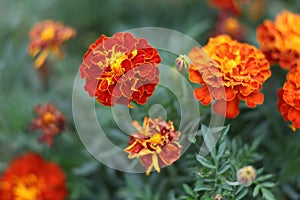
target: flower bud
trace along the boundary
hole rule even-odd
[[[214,200],[223,200],[223,198],[221,194],[216,194],[214,198]]]
[[[188,56],[184,55],[180,55],[175,61],[175,63],[176,67],[179,72],[183,73],[187,72],[188,69],[191,62]]]
[[[238,170],[237,175],[237,181],[241,184],[247,187],[248,186],[250,186],[252,184],[256,177],[256,170],[251,166],[246,166]]]

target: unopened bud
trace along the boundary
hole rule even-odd
[[[183,73],[187,72],[187,71],[189,67],[191,62],[188,56],[184,55],[180,55],[175,61],[176,67],[179,72]]]
[[[256,170],[251,166],[246,166],[238,170],[237,175],[237,181],[241,184],[245,186],[250,186],[252,184],[256,177]]]
[[[223,198],[221,194],[216,194],[214,198],[214,200],[223,200]]]

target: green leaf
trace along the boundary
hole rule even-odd
[[[225,151],[226,147],[226,141],[222,142],[218,150],[217,156],[217,160],[219,160],[221,158]]]
[[[227,171],[229,168],[230,170],[231,165],[228,163],[224,165],[220,168],[220,169],[218,173],[220,175],[221,175]]]
[[[215,169],[217,167],[213,165],[213,164],[203,157],[197,154],[196,157],[197,161],[201,163],[199,164],[201,164],[206,167],[211,169]]]
[[[275,198],[271,191],[265,188],[262,188],[261,190],[264,198],[267,200],[275,200]]]
[[[240,192],[235,198],[235,200],[239,200],[244,198],[247,194],[248,193],[248,189],[246,188]]]
[[[187,184],[183,183],[183,187],[186,193],[190,195],[190,196],[194,196],[194,194],[192,190]]]
[[[271,182],[265,182],[260,185],[263,187],[271,188],[276,186],[276,184]]]
[[[208,191],[212,190],[212,187],[203,185],[199,185],[195,187],[193,191]]]
[[[252,195],[254,196],[252,197],[256,197],[258,194],[261,187],[261,185],[256,185],[255,187]]]
[[[273,177],[275,175],[271,174],[266,174],[268,175],[259,176],[256,180],[256,182],[261,182],[269,179]]]

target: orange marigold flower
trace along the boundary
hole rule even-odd
[[[133,125],[137,130],[138,132],[131,135],[129,140],[128,147],[124,150],[129,153],[128,158],[132,159],[136,157],[140,158],[141,163],[147,168],[146,173],[148,176],[153,168],[158,172],[160,172],[160,168],[165,166],[170,165],[176,161],[180,156],[182,149],[181,145],[178,142],[180,136],[180,132],[176,131],[173,125],[173,121],[165,122],[162,118],[152,119],[145,116],[142,128],[137,121],[133,121]]]
[[[37,57],[34,63],[35,67],[38,68],[42,66],[46,60],[46,59],[50,52],[52,52],[58,57],[63,57],[64,53],[62,49],[62,44],[66,41],[76,36],[76,32],[73,28],[65,26],[59,22],[55,22],[51,20],[46,20],[36,24],[30,31],[29,34],[30,42],[28,47],[28,51],[29,55],[33,57],[37,56]]]
[[[140,104],[145,104],[148,97],[150,97],[159,81],[159,77],[158,64],[162,61],[156,49],[149,45],[147,40],[143,38],[135,38],[131,33],[117,33],[110,38],[103,35],[93,44],[90,47],[84,56],[83,62],[80,67],[81,77],[86,80],[85,89],[91,97],[97,97],[97,101],[106,106],[114,106],[115,103],[123,104],[132,107],[131,103],[133,100]]]
[[[55,105],[48,103],[46,103],[42,105],[38,105],[34,107],[34,111],[37,113],[37,117],[32,121],[29,127],[30,130],[41,130],[42,134],[39,138],[39,141],[44,141],[49,145],[47,146],[51,146],[53,142],[53,137],[63,131],[67,126],[66,118],[65,117],[61,112],[57,110]]]
[[[268,61],[265,58],[264,54],[260,52],[257,48],[251,45],[237,42],[226,35],[221,35],[210,39],[207,45],[203,47],[204,51],[198,47],[193,48],[189,54],[189,56],[192,62],[189,73],[189,79],[193,82],[203,84],[203,86],[194,90],[195,97],[204,105],[209,105],[213,100],[217,101],[213,105],[213,110],[217,113],[228,118],[235,118],[239,113],[239,104],[240,100],[245,101],[247,106],[253,108],[258,104],[262,104],[264,99],[263,95],[260,91],[264,82],[271,74]]]
[[[278,89],[278,101],[277,106],[279,110],[285,121],[289,121],[291,123],[290,127],[295,131],[298,128],[300,128],[300,64],[299,62],[298,66],[289,71],[289,72],[286,77],[287,79],[283,86],[283,88]]]
[[[67,191],[65,174],[62,170],[57,164],[50,162],[45,161],[41,156],[35,153],[30,152],[16,158],[4,172],[0,180],[0,199],[5,200],[63,200],[67,195]]]
[[[284,11],[279,14],[276,18],[274,22],[269,20],[265,20],[261,25],[257,27],[257,38],[260,44],[262,50],[265,54],[268,60],[273,63],[279,63],[280,66],[285,69],[290,69],[297,65],[300,59],[300,49],[298,48],[300,45],[300,31],[298,27],[300,26],[300,14],[292,13],[288,11]]]

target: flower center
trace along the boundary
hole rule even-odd
[[[154,145],[158,145],[162,143],[164,138],[160,133],[156,133],[151,137],[149,138],[149,142],[153,144]]]
[[[18,200],[35,200],[37,199],[37,195],[40,191],[41,188],[43,184],[42,180],[37,177],[36,175],[32,174],[29,175],[29,176],[18,179],[17,180],[14,190],[15,199]]]
[[[51,26],[42,31],[41,36],[42,41],[46,42],[50,40],[53,40],[55,36],[55,29]]]
[[[48,112],[46,112],[43,116],[42,118],[44,123],[49,124],[55,121],[55,117],[52,113]]]
[[[125,69],[121,67],[123,66],[121,64],[126,58],[127,60],[127,56],[123,53],[119,52],[116,52],[113,56],[112,60],[110,62],[110,66],[113,72],[113,73],[121,75],[125,72]]]

